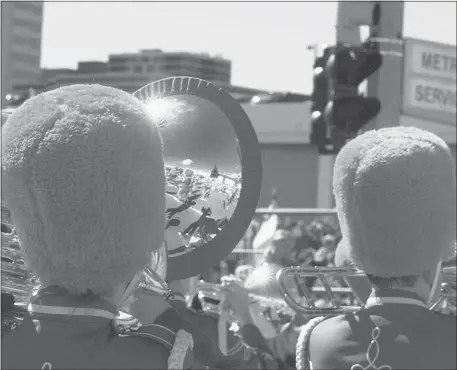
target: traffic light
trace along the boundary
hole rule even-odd
[[[342,138],[354,135],[364,126],[380,112],[381,104],[377,98],[365,97],[359,94],[358,90],[359,84],[378,70],[382,64],[382,56],[379,51],[376,43],[370,42],[366,42],[360,46],[344,45],[338,45],[333,53],[330,57],[327,63],[326,70],[330,80],[331,90],[331,98],[325,109],[325,114],[326,122],[332,126],[332,138],[338,137]]]
[[[29,88],[27,92],[25,92],[18,94],[7,94],[5,97],[7,107],[14,108],[16,108],[23,104],[23,103],[31,97],[35,96],[36,94],[35,90],[31,88]]]
[[[310,140],[311,144],[317,146],[320,154],[328,154],[328,146],[330,143],[330,138],[328,134],[328,130],[324,115],[324,112],[329,99],[329,80],[326,71],[327,62],[331,54],[331,48],[326,48],[323,53],[323,55],[316,59],[313,68],[313,91],[311,97],[312,106],[311,104],[311,131]]]

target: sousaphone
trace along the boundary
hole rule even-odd
[[[125,294],[130,294],[136,289],[152,291],[167,298],[173,296],[165,281],[180,280],[198,275],[226,257],[235,247],[246,231],[255,212],[260,192],[261,180],[261,162],[259,144],[250,120],[239,103],[226,92],[207,81],[189,77],[172,77],[153,82],[135,92],[134,96],[147,106],[158,123],[163,142],[167,182],[166,190],[167,206],[164,216],[166,220],[166,234],[162,248],[152,254],[149,266],[130,285]],[[19,251],[2,245],[2,251],[8,250],[14,257],[2,262],[2,279],[9,278],[10,284],[1,292],[12,293],[23,304],[27,301],[31,288],[39,283],[26,270]]]
[[[226,92],[207,81],[189,77],[174,77],[157,81],[147,85],[135,92],[134,96],[146,105],[158,123],[163,143],[166,178],[166,225],[165,238],[162,248],[152,254],[150,267],[143,272],[139,290],[158,293],[169,300],[173,294],[166,282],[193,278],[208,270],[223,259],[235,248],[248,228],[255,213],[261,186],[261,164],[259,144],[250,120],[239,103]],[[224,353],[229,353],[226,322],[219,320],[219,348]],[[168,300],[171,306],[185,319],[192,323],[189,312],[174,301]]]
[[[159,124],[159,129],[162,137],[166,170],[166,186],[167,208],[164,216],[167,220],[164,246],[152,256],[150,269],[160,273],[162,279],[168,281],[186,279],[200,274],[223,259],[234,249],[245,233],[254,215],[260,193],[261,179],[261,164],[259,144],[251,122],[242,107],[231,95],[207,81],[189,77],[172,77],[153,82],[135,92],[134,96],[146,105]]]

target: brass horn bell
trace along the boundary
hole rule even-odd
[[[350,288],[336,288],[331,286],[329,282],[329,278],[345,278],[365,275],[362,271],[352,268],[337,267],[325,268],[315,268],[287,267],[278,271],[276,278],[283,297],[287,304],[296,311],[308,316],[340,315],[349,312],[359,311],[364,304]],[[442,267],[440,272],[443,282],[441,285],[440,296],[438,300],[428,307],[432,310],[441,310],[445,305],[447,314],[455,314],[456,291],[455,287],[456,273],[456,266],[450,267]],[[306,279],[312,277],[317,278],[322,284],[322,292],[328,305],[321,307],[316,306],[316,291],[307,287]],[[342,305],[336,297],[342,295],[353,295],[356,303],[351,305]]]

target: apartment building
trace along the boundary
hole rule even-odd
[[[13,91],[13,86],[30,84],[37,80],[41,74],[40,64],[41,60],[41,47],[43,16],[43,2],[13,1],[1,2],[1,86],[2,106],[5,102],[5,96]]]

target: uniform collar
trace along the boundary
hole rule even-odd
[[[374,306],[380,306],[388,304],[401,305],[412,305],[426,308],[427,307],[423,299],[419,295],[415,293],[402,290],[390,289],[380,289],[372,292],[366,303],[365,308],[368,308]]]
[[[92,330],[98,330],[103,327],[108,327],[116,317],[117,312],[116,307],[112,303],[100,296],[93,294],[88,294],[84,296],[75,296],[70,294],[62,288],[56,287],[50,287],[41,289],[33,296],[29,305],[28,310],[32,318],[39,321],[41,330],[49,329],[56,326],[61,327],[65,326],[72,331],[87,331],[89,327]]]

